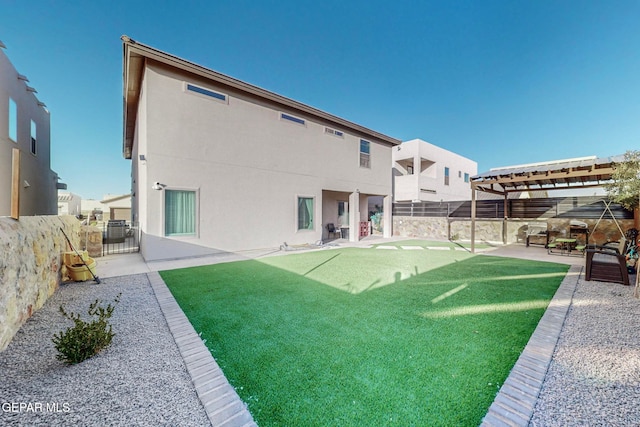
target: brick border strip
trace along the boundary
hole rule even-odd
[[[571,266],[526,346],[497,395],[484,418],[481,427],[507,426],[528,426],[534,411],[535,405],[551,361],[582,270],[582,266]]]
[[[213,426],[238,427],[257,427],[245,404],[241,400],[234,389],[229,383],[213,357],[179,306],[158,272],[149,272],[147,276],[162,311],[194,385],[198,396]]]

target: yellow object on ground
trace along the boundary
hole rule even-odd
[[[74,252],[67,252],[63,253],[63,262],[67,269],[70,278],[74,281],[85,281],[93,278],[96,274],[96,263],[94,259],[88,256],[88,251],[79,251],[78,253]]]

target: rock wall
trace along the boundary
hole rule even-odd
[[[80,232],[80,247],[87,250],[90,257],[95,258],[102,256],[103,245],[102,232],[100,228],[93,226],[83,225]]]
[[[618,226],[612,219],[605,219],[601,220],[595,229],[596,219],[581,219],[581,221],[587,224],[590,234],[588,243],[593,244],[602,244],[613,241],[619,241],[623,236],[620,231],[619,226],[623,233],[634,227],[634,219],[622,220],[618,220]],[[569,231],[569,219],[559,218],[548,219],[548,228],[551,238],[556,237],[568,237]],[[584,236],[577,236],[577,240],[584,240]]]
[[[393,236],[422,238],[440,240],[445,240],[449,238],[448,231],[448,218],[428,217],[393,216]]]
[[[393,232],[394,236],[443,240],[452,240],[471,241],[471,219],[451,219],[440,217],[417,217],[393,216]],[[560,218],[549,218],[551,219],[528,220],[509,220],[505,221],[500,219],[490,220],[476,220],[476,242],[501,243],[507,243],[524,242],[529,224],[539,224],[546,227],[550,234],[551,241],[555,238],[568,237],[570,219]],[[586,223],[590,231],[589,244],[603,244],[610,241],[618,241],[621,235],[616,222],[610,219],[602,219],[595,229],[596,220],[585,219],[581,221]],[[623,232],[634,227],[634,220],[618,220],[619,225]],[[576,239],[584,241],[585,235],[577,235]],[[506,234],[503,232],[506,224]]]
[[[77,249],[80,242],[80,224],[74,216],[35,216],[33,217],[22,217],[17,221],[7,217],[0,217],[0,351],[4,350],[23,323],[37,310],[43,306],[45,302],[58,288],[62,276],[61,253],[71,250],[61,231],[61,227]]]

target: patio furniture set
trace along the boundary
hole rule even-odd
[[[545,241],[545,246],[549,254],[555,254],[571,256],[586,256],[585,263],[585,279],[589,281],[593,280],[618,283],[625,285],[630,285],[630,275],[636,274],[636,287],[639,287],[637,274],[638,252],[638,231],[634,228],[628,230],[619,242],[610,242],[604,245],[588,244],[589,230],[586,224],[572,221],[569,232],[569,237],[558,237],[550,241],[550,232],[538,225],[533,226],[527,231],[526,240],[526,245],[535,244],[531,239],[543,237]],[[576,237],[581,234],[585,236],[584,243]]]

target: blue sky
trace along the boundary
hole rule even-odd
[[[616,155],[640,146],[640,1],[520,1],[516,0],[434,1],[350,1],[346,0],[298,1],[221,0],[215,1],[26,1],[0,0],[0,39],[8,46],[5,52],[20,74],[26,75],[51,112],[52,167],[73,192],[85,198],[101,198],[105,193],[122,194],[130,191],[130,162],[122,158],[122,34],[164,51],[326,111],[401,140],[419,138],[477,161],[480,173],[494,167],[565,158]]]

